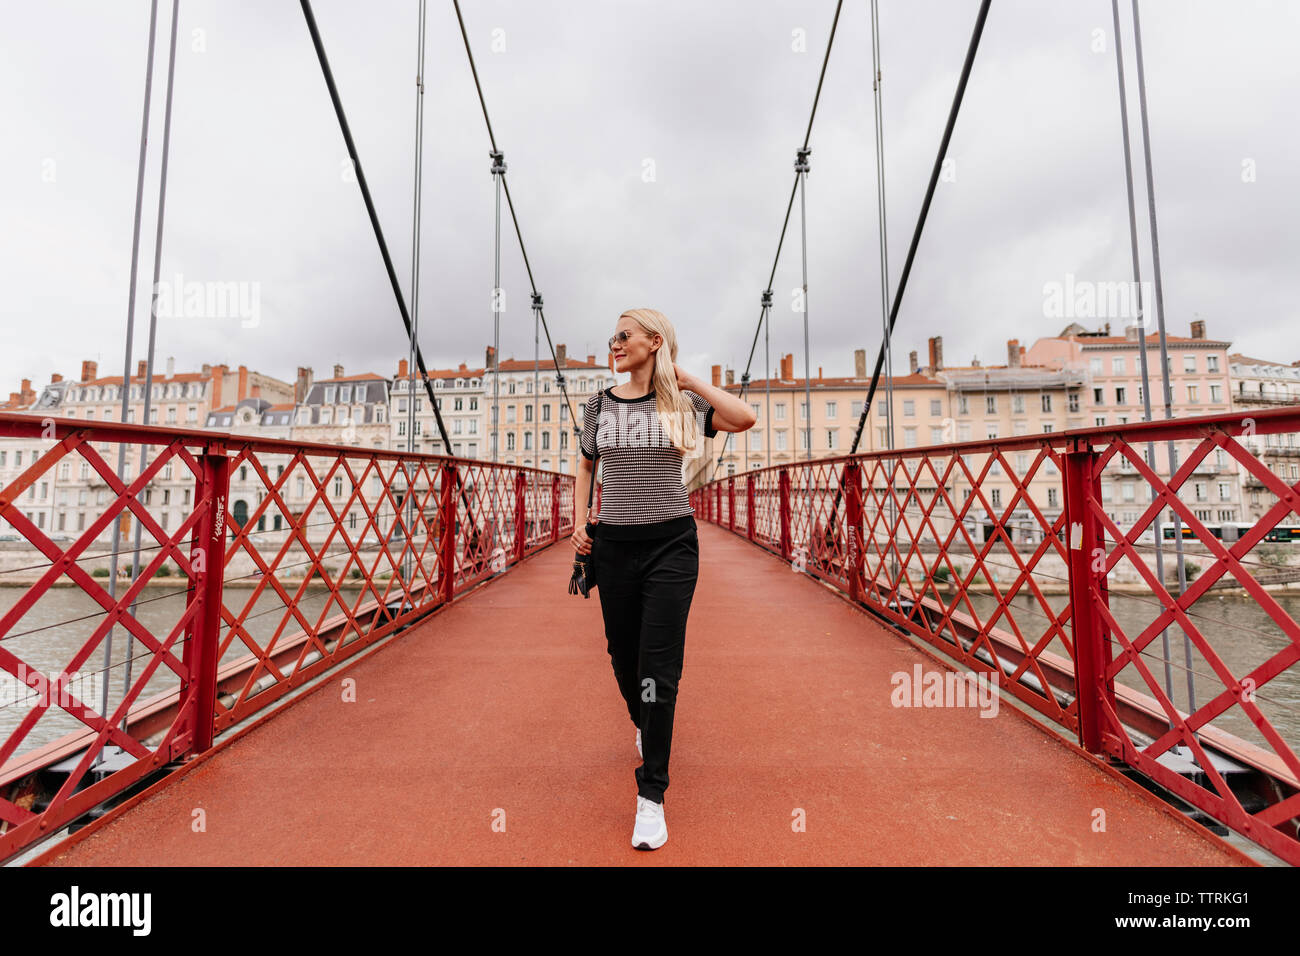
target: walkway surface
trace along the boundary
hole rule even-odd
[[[1243,859],[1209,833],[1188,826],[1006,706],[990,719],[974,709],[893,707],[891,674],[939,666],[816,582],[729,532],[700,522],[701,572],[688,629],[665,806],[669,843],[652,853],[630,847],[636,800],[634,735],[610,668],[596,594],[586,601],[565,590],[572,553],[566,543],[546,550],[394,641],[53,859],[55,865],[817,864],[982,865],[1016,864],[1234,865]],[[356,702],[344,702],[340,687],[344,677],[356,678]],[[206,832],[192,832],[195,809],[205,810]],[[1092,829],[1098,809],[1105,811],[1105,832]]]

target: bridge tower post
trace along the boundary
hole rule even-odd
[[[205,512],[191,541],[190,561],[192,570],[190,603],[198,605],[183,655],[188,677],[182,693],[182,711],[187,711],[188,732],[180,729],[173,747],[173,760],[185,755],[197,755],[211,748],[214,735],[218,657],[222,608],[229,483],[229,460],[223,443],[212,443],[201,456],[196,503],[203,502]]]
[[[1109,636],[1100,607],[1108,602],[1105,551],[1093,504],[1099,506],[1100,496],[1096,472],[1097,454],[1081,438],[1067,454],[1064,469],[1070,601],[1075,657],[1075,675],[1079,742],[1089,753],[1100,754],[1105,751],[1103,739],[1107,708],[1113,713],[1116,706],[1113,677],[1106,676],[1111,660]]]
[[[443,462],[441,478],[441,498],[439,508],[440,532],[439,551],[440,577],[439,581],[442,603],[450,603],[454,595],[456,565],[456,497],[454,491],[457,469],[455,463]]]
[[[778,493],[778,506],[780,521],[780,553],[785,560],[789,561],[791,557],[790,499],[790,478],[788,470],[784,468],[779,472]]]
[[[560,475],[554,474],[551,480],[551,543],[558,542],[559,538],[560,508]]]
[[[522,560],[525,554],[527,538],[527,503],[526,498],[527,476],[522,469],[516,472],[515,481],[515,523],[515,537],[514,548],[516,561]]]
[[[848,576],[848,591],[854,603],[860,603],[862,599],[862,570],[863,564],[862,541],[862,525],[863,521],[860,476],[860,465],[856,460],[845,463],[843,470],[843,480],[845,487],[847,538],[847,550],[845,569]]]
[[[728,507],[728,526],[730,530],[734,532],[736,524],[735,515],[735,506],[736,502],[735,489],[735,481],[734,476],[728,476],[727,483]]]
[[[746,476],[746,499],[747,517],[746,524],[748,538],[752,543],[755,539],[756,509],[755,481],[752,474]]]

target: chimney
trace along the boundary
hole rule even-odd
[[[138,360],[137,371],[137,377],[142,379],[145,377],[147,368],[147,360]]]
[[[606,367],[610,370],[614,370],[615,366],[615,360],[612,351],[607,352],[607,363]]]
[[[203,363],[201,367],[201,373],[204,378],[210,377],[212,369],[212,366],[208,363]]]
[[[722,369],[721,365],[715,364],[711,366],[711,384],[715,387],[721,387],[721,375]]]
[[[97,377],[97,362],[88,360],[82,361],[81,377],[81,381],[84,382],[95,380]]]
[[[557,344],[556,348],[557,362],[558,366],[562,369],[567,367],[567,346],[564,344]]]
[[[726,384],[729,386],[734,384],[734,369],[730,368],[726,368],[725,378]]]
[[[30,379],[21,379],[21,395],[25,400],[29,394],[35,395],[32,391]]]
[[[297,405],[305,402],[311,388],[313,377],[313,370],[309,367],[298,367],[294,390],[294,400]]]
[[[462,362],[458,366],[458,371],[463,372],[467,372],[468,370],[466,363]]]
[[[1018,354],[1018,362],[1020,366],[1024,366],[1024,362],[1026,351],[1025,347],[1023,345],[1019,347]]]
[[[818,380],[820,381],[823,377],[823,367],[818,365]]]
[[[1134,342],[1138,341],[1140,332],[1140,326],[1136,323],[1126,328],[1125,337],[1127,341]]]
[[[63,376],[57,373],[53,373],[51,379],[51,384],[55,384],[59,383],[63,381]]]
[[[918,353],[916,350],[912,350],[909,354],[909,366],[910,374],[917,374],[919,370],[918,357]]]
[[[338,379],[344,377],[344,366],[340,364],[335,364],[333,367],[333,378]],[[241,365],[241,374],[243,370]]]
[[[1109,336],[1111,333],[1111,325],[1108,320],[1104,325],[1103,329],[1104,335]]]
[[[784,380],[792,380],[794,376],[793,373],[793,353],[788,353],[781,358],[781,372],[780,377]]]
[[[865,349],[856,349],[854,352],[854,361],[855,377],[861,379],[866,379],[866,354]]]
[[[404,379],[409,377],[409,360],[404,358],[399,361],[398,370],[398,377]]]
[[[166,378],[173,378],[175,371],[175,357],[169,356],[166,361]]]
[[[225,376],[228,371],[228,366],[224,364],[212,367],[211,408],[214,410],[222,407],[222,397],[224,380]]]
[[[1008,365],[1011,369],[1020,367],[1021,351],[1019,345],[1018,339],[1012,339],[1007,342],[1008,350]]]
[[[932,372],[941,370],[943,367],[942,344],[942,336],[935,336],[928,339],[929,349],[929,367]]]
[[[1206,329],[1204,320],[1193,320],[1190,325],[1191,331],[1191,337],[1194,339],[1206,339]]]
[[[595,354],[588,354],[587,358],[587,362],[590,366],[595,364]]]
[[[248,371],[245,365],[239,365],[238,370],[237,401],[241,401],[248,397]]]

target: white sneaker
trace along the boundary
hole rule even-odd
[[[633,848],[650,850],[660,848],[667,840],[667,831],[662,804],[637,795],[637,811],[632,842]]]
[[[637,728],[636,737],[636,747],[639,756],[643,758],[642,745],[642,739],[641,730]]]

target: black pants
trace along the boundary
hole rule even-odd
[[[698,575],[699,553],[697,528],[693,524],[687,531],[662,538],[642,540],[605,540],[597,533],[593,547],[594,560],[599,564],[597,592],[601,603],[609,653],[617,682],[633,723],[642,731],[643,763],[635,772],[639,795],[661,803],[669,782],[668,767],[676,697],[682,670],[686,625]]]

